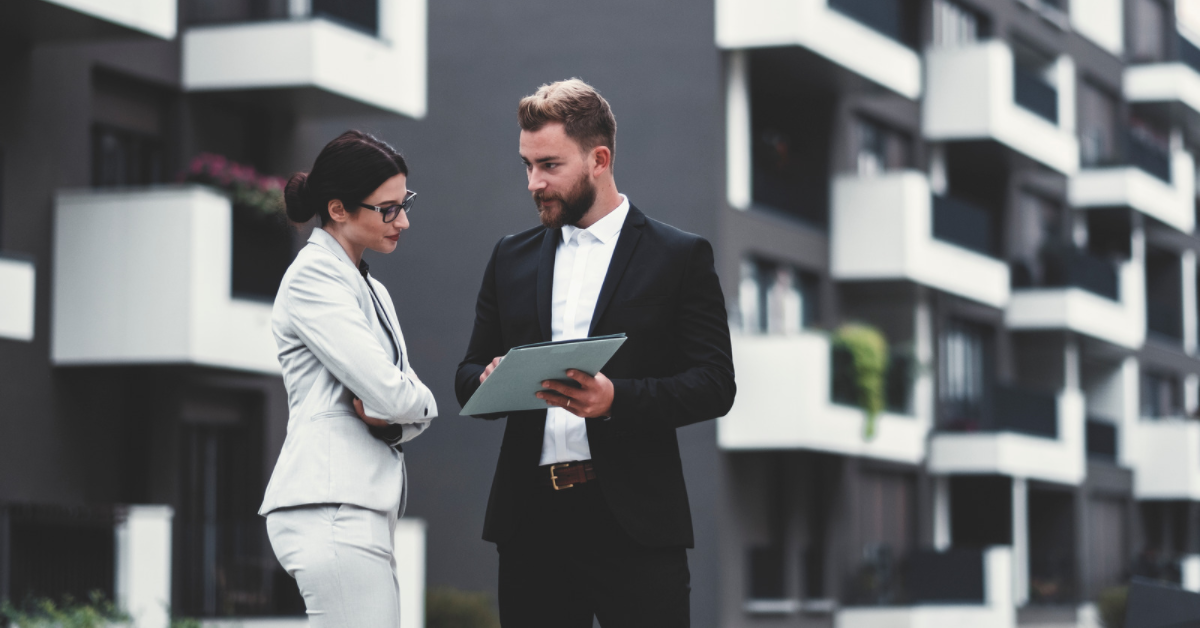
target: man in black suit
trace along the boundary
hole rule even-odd
[[[499,601],[502,624],[513,627],[590,628],[594,614],[605,627],[648,626],[663,628],[689,625],[690,578],[685,549],[693,546],[691,519],[675,429],[726,414],[733,403],[735,385],[726,312],[709,242],[647,217],[616,190],[612,169],[616,124],[607,102],[590,85],[574,79],[544,86],[519,104],[520,150],[542,226],[500,239],[484,274],[470,345],[456,375],[456,394],[461,405],[469,399],[512,346],[625,332],[627,341],[598,375],[567,371],[578,387],[543,381],[546,411],[516,412],[508,417],[486,515],[484,539],[496,543],[500,556]]]

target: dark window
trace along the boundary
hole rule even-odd
[[[1146,290],[1147,328],[1150,333],[1164,340],[1174,343],[1182,342],[1182,267],[1180,257],[1169,251],[1148,246],[1146,250]]]
[[[1080,117],[1079,122],[1080,152],[1082,165],[1086,167],[1113,165],[1119,160],[1120,152],[1118,134],[1118,100],[1106,90],[1088,80],[1080,81],[1079,102]]]
[[[1055,64],[1052,57],[1018,41],[1012,41],[1014,63],[1014,99],[1016,104],[1053,123],[1058,124],[1058,97],[1055,79]]]
[[[939,344],[938,375],[938,394],[940,410],[940,425],[947,429],[981,429],[986,425],[985,408],[986,401],[990,395],[991,379],[990,359],[992,331],[987,326],[949,319],[943,327]]]
[[[854,587],[850,593],[855,604],[897,604],[903,597],[901,568],[915,544],[915,482],[911,475],[868,470],[861,472],[857,499],[858,529],[861,535],[861,562],[858,566]]]
[[[373,35],[378,34],[378,0],[312,0],[312,15],[329,18],[364,31]]]
[[[917,27],[918,3],[914,0],[829,0],[829,7],[846,15],[885,35],[909,47],[915,47],[917,40]]]
[[[97,187],[116,187],[162,183],[166,181],[164,145],[157,137],[122,129],[104,124],[98,123],[93,125],[92,134],[93,173],[92,184]]]
[[[98,70],[92,74],[92,126],[91,130],[92,184],[98,187],[129,186],[162,183],[168,179],[167,153],[165,144],[168,110],[168,95],[154,86],[120,74]]]
[[[1034,603],[1055,604],[1066,604],[1075,600],[1075,547],[1076,531],[1074,494],[1066,491],[1040,490],[1031,486],[1028,492],[1029,562],[1030,601]]]
[[[812,325],[816,317],[816,301],[818,282],[817,275],[786,265],[753,258],[742,261],[739,289],[739,309],[743,333],[793,333]]]
[[[831,132],[833,116],[832,103],[821,96],[818,90],[804,88],[795,69],[796,58],[774,50],[752,53],[750,67],[752,165],[752,200],[755,206],[783,213],[821,229],[828,225],[828,210]]]
[[[933,0],[932,7],[932,46],[937,47],[952,47],[972,44],[986,36],[986,18],[977,12],[951,0]]]
[[[1182,394],[1182,389],[1179,379],[1171,374],[1150,370],[1145,370],[1141,372],[1140,383],[1140,415],[1144,418],[1153,419],[1183,416],[1184,412]]]
[[[785,590],[784,571],[785,567],[784,552],[782,546],[767,546],[751,547],[748,552],[748,598],[755,600],[776,600],[785,598]]]
[[[1131,61],[1137,63],[1148,63],[1165,61],[1167,57],[1167,51],[1169,14],[1166,5],[1160,0],[1133,0],[1133,15],[1132,24],[1128,31],[1130,38],[1129,52]]]
[[[951,476],[950,481],[950,503],[951,537],[955,548],[970,548],[981,549],[996,545],[1010,545],[1012,541],[1012,482],[1008,477],[985,476]]]
[[[856,121],[855,129],[856,141],[855,167],[858,175],[869,176],[888,171],[903,169],[911,166],[911,141],[908,135],[867,118],[859,117]]]
[[[118,515],[112,507],[69,507],[45,505],[13,504],[0,507],[0,533],[7,533],[0,543],[0,550],[10,549],[11,555],[0,555],[0,577],[0,585],[7,584],[6,596],[17,603],[34,598],[49,598],[57,601],[68,595],[78,600],[88,600],[92,591],[99,591],[109,599],[114,597],[115,551],[114,530]]]

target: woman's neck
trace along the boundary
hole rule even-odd
[[[360,267],[362,255],[366,247],[355,243],[348,238],[342,229],[338,228],[338,223],[332,222],[322,227],[324,230],[337,240],[349,257],[356,268]]]

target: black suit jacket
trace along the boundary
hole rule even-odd
[[[636,541],[649,546],[694,546],[691,519],[675,430],[679,427],[725,415],[733,403],[735,388],[727,315],[710,244],[702,238],[651,219],[631,205],[598,298],[589,336],[624,332],[629,338],[602,371],[613,381],[615,395],[609,419],[586,419],[589,446],[603,496],[618,522]],[[485,365],[515,346],[550,340],[553,269],[561,231],[539,227],[502,238],[495,247],[479,292],[474,328],[467,353],[457,372],[456,395],[463,405],[478,388]],[[503,544],[522,523],[522,513],[537,484],[546,410],[513,413],[508,419],[487,509],[483,539]]]

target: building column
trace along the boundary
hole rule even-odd
[[[1014,477],[1012,481],[1012,534],[1013,556],[1012,564],[1013,602],[1018,607],[1024,606],[1029,600],[1029,540],[1028,517],[1028,487],[1026,479]]]
[[[936,476],[934,480],[933,511],[933,541],[934,549],[939,552],[948,550],[952,544],[950,509],[950,489],[948,476]]]
[[[397,577],[401,601],[401,626],[425,626],[426,526],[424,519],[402,518],[397,521],[393,540]]]
[[[751,157],[752,133],[750,108],[748,52],[737,50],[729,53],[728,58],[726,84],[726,193],[729,204],[736,209],[748,209],[752,199],[752,170]]]
[[[137,628],[167,628],[170,623],[173,508],[163,505],[137,505],[128,507],[126,519],[115,526],[115,588],[117,606],[129,613]]]

